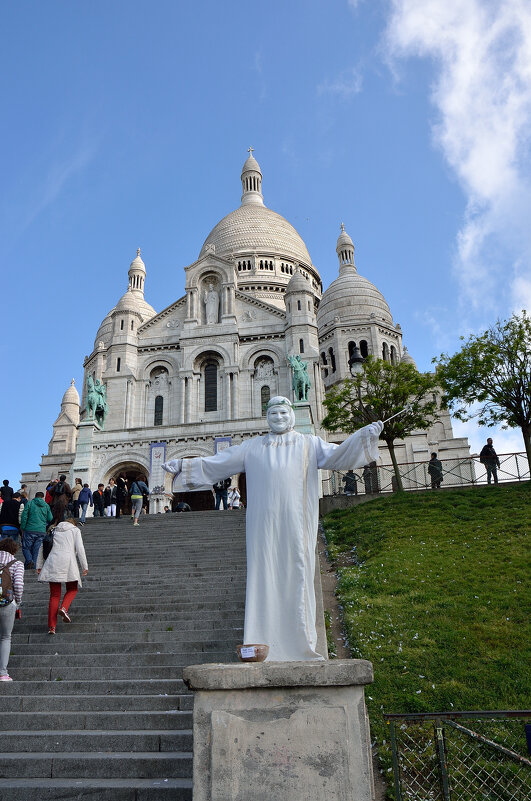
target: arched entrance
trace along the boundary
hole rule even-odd
[[[104,480],[106,486],[110,478],[117,479],[120,474],[124,475],[127,483],[128,491],[122,511],[122,515],[131,515],[132,507],[129,492],[132,482],[137,479],[138,475],[142,475],[147,484],[147,470],[141,465],[131,461],[121,463],[109,470]]]

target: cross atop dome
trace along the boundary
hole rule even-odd
[[[251,145],[248,149],[248,151],[250,155],[251,159],[253,156],[254,149]]]

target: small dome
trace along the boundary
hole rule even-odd
[[[100,341],[103,341],[107,347],[108,346],[112,337],[113,329],[113,324],[112,315],[116,307],[113,307],[103,320],[99,328],[95,338],[94,349],[98,347]]]
[[[262,176],[261,170],[259,164],[254,157],[250,155],[244,164],[242,170],[242,177],[245,172],[252,171],[258,172]]]
[[[139,247],[137,250],[137,255],[130,265],[130,269],[134,269],[146,271],[145,265],[141,257],[141,251]]]
[[[70,404],[74,404],[79,406],[80,402],[79,394],[75,386],[75,381],[73,378],[70,385],[64,394],[61,405]]]
[[[308,281],[304,277],[300,271],[296,271],[295,273],[288,283],[285,291],[286,295],[291,292],[297,292],[302,291],[311,292],[311,288]]]
[[[382,294],[370,281],[357,273],[355,267],[345,268],[342,273],[328,288],[322,296],[317,313],[317,325],[321,329],[335,321],[338,316],[341,324],[368,321],[371,316],[374,321],[392,325],[393,321],[389,307]]]
[[[142,294],[129,288],[116,305],[113,312],[135,312],[140,314],[142,318],[142,322],[144,322],[156,315],[156,311],[144,298]]]
[[[353,242],[351,238],[345,229],[344,223],[341,223],[341,232],[338,238],[337,243],[337,248],[348,245],[354,248]]]
[[[415,369],[418,369],[415,361],[408,351],[406,346],[403,347],[403,352],[402,356],[400,360],[401,363],[411,364]]]

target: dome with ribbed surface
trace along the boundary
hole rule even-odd
[[[282,216],[262,205],[242,205],[222,219],[212,230],[207,237],[200,251],[199,258],[206,254],[211,246],[215,246],[215,255],[227,257],[238,254],[255,252],[266,255],[272,254],[310,266],[311,258],[304,242],[292,225]]]
[[[294,276],[290,280],[287,285],[286,290],[286,294],[293,292],[303,291],[312,292],[312,290],[308,280],[297,270]]]
[[[64,394],[62,401],[62,406],[66,404],[72,404],[79,405],[80,401],[79,394],[75,385],[75,381],[73,378],[70,385]]]
[[[381,322],[393,325],[392,316],[389,307],[382,294],[370,281],[357,273],[354,267],[343,267],[340,275],[328,288],[324,293],[320,302],[317,314],[317,324],[319,328],[323,328],[335,321],[338,316],[341,323],[368,321]]]
[[[146,301],[141,293],[129,288],[116,305],[114,311],[130,311],[139,313],[142,318],[142,322],[145,322],[156,314],[156,312],[150,304]]]

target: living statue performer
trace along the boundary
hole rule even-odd
[[[295,356],[288,356],[286,361],[291,365],[293,372],[292,387],[294,391],[295,399],[299,401],[308,401],[308,392],[311,385],[307,370],[308,368],[308,362],[302,360],[299,354]]]
[[[172,460],[162,466],[166,471],[177,475],[182,472],[181,482],[188,489],[214,483],[228,476],[246,472],[248,503],[246,517],[247,574],[244,643],[264,643],[269,645],[268,659],[274,661],[297,661],[324,659],[317,651],[316,605],[314,585],[316,544],[318,523],[319,469],[333,469],[344,470],[361,466],[378,458],[378,438],[383,428],[383,423],[373,423],[352,434],[340,445],[328,443],[316,436],[294,432],[295,417],[291,403],[287,398],[277,396],[268,401],[267,420],[271,432],[218,452],[215,456]]]
[[[207,291],[204,294],[204,301],[206,309],[206,323],[210,325],[218,323],[219,294],[215,289],[213,284],[209,282]]]

